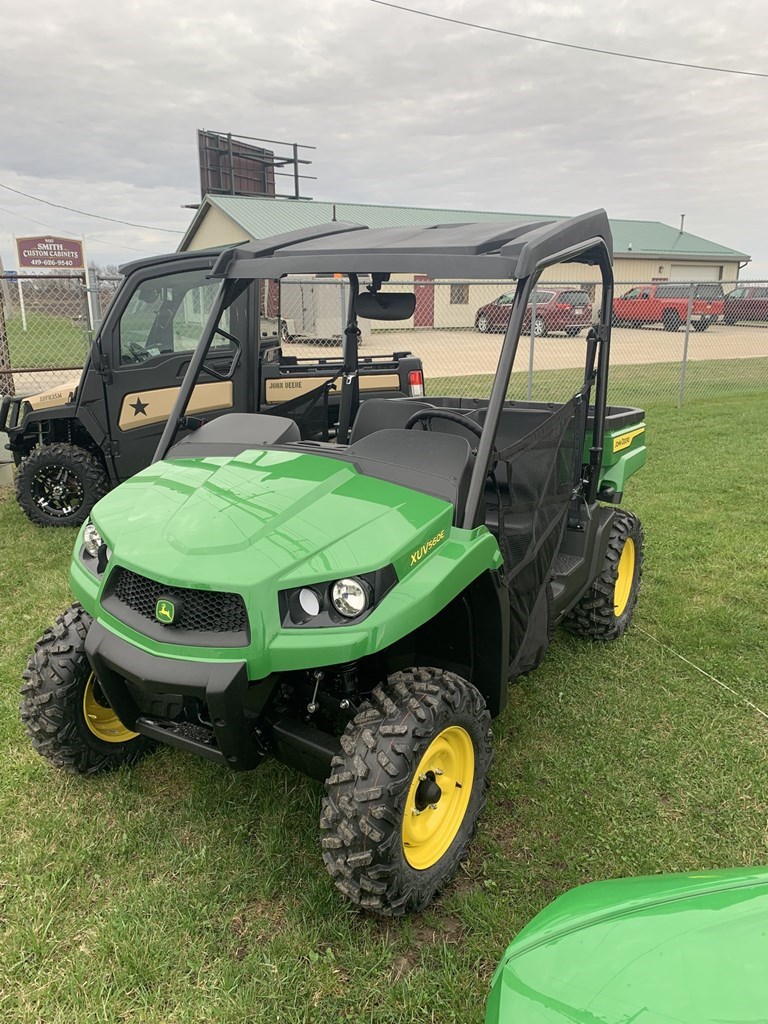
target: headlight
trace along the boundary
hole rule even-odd
[[[359,616],[367,609],[369,601],[369,593],[363,581],[357,578],[345,578],[334,583],[331,590],[331,602],[338,613],[348,618],[353,618]]]
[[[103,543],[102,539],[96,528],[92,523],[88,523],[85,528],[83,534],[83,542],[85,550],[89,556],[94,558],[98,556],[99,550]]]
[[[392,564],[380,569],[351,577],[312,583],[280,591],[278,597],[281,623],[284,628],[324,628],[346,626],[356,626],[372,612],[397,583],[397,576]]]

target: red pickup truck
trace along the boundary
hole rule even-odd
[[[666,331],[677,331],[681,324],[686,324],[691,288],[690,284],[665,283],[646,285],[634,288],[613,300],[613,322],[615,326],[628,326],[637,327],[652,323],[661,323]],[[691,323],[695,330],[704,331],[722,315],[724,310],[724,295],[722,287],[719,283],[694,284],[693,299],[691,309]]]

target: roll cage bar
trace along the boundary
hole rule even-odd
[[[423,273],[436,280],[517,280],[516,290],[483,425],[461,526],[473,528],[480,504],[528,303],[543,270],[562,261],[599,266],[603,284],[600,323],[588,332],[582,395],[587,403],[595,380],[593,431],[589,462],[584,468],[580,494],[589,504],[595,501],[600,469],[610,355],[611,313],[613,300],[612,237],[606,211],[596,210],[570,219],[456,224],[377,229],[347,222],[336,222],[295,231],[223,251],[210,276],[223,282],[190,362],[152,462],[164,459],[183,423],[186,410],[223,312],[254,279],[278,279],[288,274],[344,273],[350,281],[350,298],[344,338],[339,440],[345,444],[359,401],[358,376],[358,329],[355,305],[361,274]],[[236,347],[231,373],[239,355]]]

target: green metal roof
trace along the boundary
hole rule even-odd
[[[488,211],[409,207],[238,196],[207,196],[194,218],[180,245],[180,249],[184,250],[200,224],[209,206],[215,206],[240,226],[249,237],[255,240],[305,227],[326,223],[335,219],[355,222],[374,228],[486,221],[553,219],[553,215],[535,215],[514,213],[509,211]],[[614,256],[664,256],[689,258],[694,260],[711,259],[743,262],[750,259],[746,254],[657,221],[621,220],[610,219],[614,242]]]

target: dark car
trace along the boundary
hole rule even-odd
[[[575,288],[540,288],[535,294],[534,301],[527,306],[522,332],[530,332],[532,311],[535,304],[533,329],[536,336],[544,336],[553,331],[563,331],[570,336],[576,336],[582,329],[592,324],[592,306],[590,296],[586,291]],[[475,319],[475,328],[482,333],[505,331],[509,320],[514,293],[508,292],[478,309]]]
[[[763,323],[768,322],[768,287],[764,285],[751,285],[737,287],[726,296],[724,305],[723,320],[726,324],[733,325],[740,321],[749,321]]]

